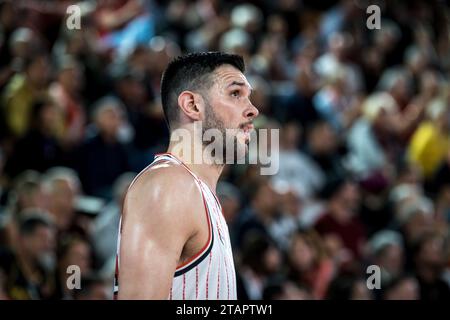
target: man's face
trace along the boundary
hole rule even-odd
[[[27,251],[32,257],[38,261],[45,256],[51,254],[54,249],[55,245],[55,235],[53,229],[45,226],[39,226],[33,233],[24,237],[24,244]]]
[[[402,246],[396,244],[392,244],[387,247],[384,250],[381,254],[380,260],[378,261],[380,265],[384,268],[390,273],[395,276],[400,274],[402,271],[404,263],[404,254]]]
[[[32,64],[29,68],[28,71],[28,78],[32,85],[37,87],[40,89],[46,85],[50,75],[50,67],[49,62],[47,57],[38,57]]]
[[[250,133],[253,129],[252,121],[258,115],[258,111],[249,99],[251,92],[251,88],[245,76],[237,69],[229,65],[225,65],[216,69],[212,77],[215,81],[207,92],[207,97],[203,96],[205,103],[205,108],[203,126],[203,131],[210,129],[217,129],[226,137],[225,129],[236,129],[232,131],[228,130],[228,141],[224,140],[224,151],[227,144],[235,146],[235,150],[240,147],[245,149],[248,153],[248,144],[250,140]]]
[[[308,142],[314,154],[319,155],[327,155],[331,154],[336,150],[337,146],[336,134],[331,126],[327,123],[323,123],[314,127],[311,131],[308,136]]]
[[[83,87],[84,83],[84,77],[82,71],[80,70],[76,67],[72,67],[61,71],[59,75],[59,80],[62,85],[73,94],[78,92]]]
[[[346,206],[350,208],[354,211],[357,211],[360,201],[360,193],[358,188],[356,184],[352,182],[347,182],[343,187],[340,193],[341,198],[344,203],[348,205]]]
[[[293,240],[292,246],[290,249],[290,258],[294,268],[301,272],[305,272],[309,270],[313,266],[316,259],[316,253],[310,244],[306,242],[305,238],[301,236],[296,236]]]
[[[59,228],[64,229],[68,228],[73,219],[74,211],[74,201],[77,193],[73,185],[67,180],[63,179],[58,179],[60,180],[55,181],[51,191],[50,196],[52,200],[49,204],[49,209],[50,213],[54,215],[55,220]]]
[[[119,129],[122,124],[123,120],[123,116],[120,109],[116,108],[113,106],[109,106],[100,112],[97,119],[97,123],[101,132],[107,136],[112,137],[116,137]]]
[[[86,242],[82,241],[75,241],[70,248],[66,254],[64,261],[64,268],[71,265],[75,265],[79,266],[82,274],[88,274],[91,270],[91,250],[89,246]]]

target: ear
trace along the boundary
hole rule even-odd
[[[178,104],[182,111],[188,118],[192,120],[197,121],[201,120],[202,101],[201,97],[197,94],[191,91],[186,90],[180,93],[178,97]]]

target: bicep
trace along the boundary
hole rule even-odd
[[[187,238],[185,230],[171,218],[170,214],[160,211],[165,209],[155,205],[151,210],[142,214],[146,209],[139,203],[143,200],[131,199],[126,202],[126,218],[123,225],[120,252],[120,282],[119,299],[165,299],[169,296],[169,292],[178,261]]]

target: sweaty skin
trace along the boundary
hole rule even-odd
[[[125,198],[122,222],[119,274],[119,299],[168,299],[169,293],[176,268],[201,250],[208,241],[209,230],[202,197],[197,185],[188,171],[180,165],[158,164],[141,174],[130,188]],[[208,105],[198,94],[187,91],[181,92],[178,101],[180,109],[180,127],[193,131],[193,122],[198,121],[205,121],[205,108],[210,107],[226,128],[252,130],[251,122],[258,115],[258,111],[251,103],[249,99],[251,88],[245,76],[237,69],[228,65],[223,65],[214,71],[215,80],[208,93]],[[204,164],[188,164],[189,168],[214,191],[223,167]],[[183,153],[172,153],[176,146],[171,142],[167,150],[183,162]],[[241,143],[247,143],[242,138]]]

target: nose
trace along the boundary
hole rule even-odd
[[[258,109],[250,102],[249,105],[249,107],[245,109],[244,116],[247,118],[253,119],[257,117],[259,113]]]

